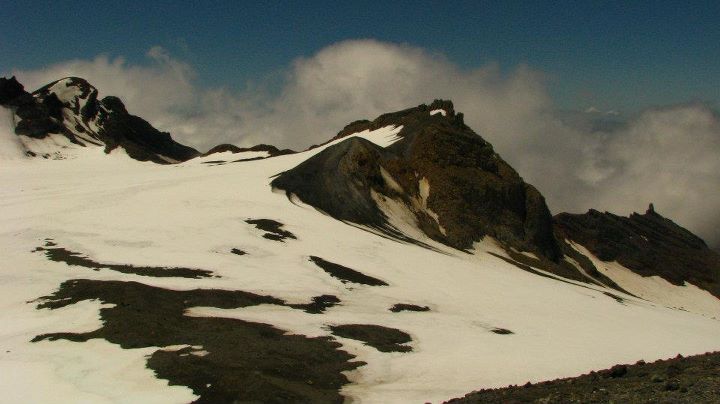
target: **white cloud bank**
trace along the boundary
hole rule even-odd
[[[501,155],[545,194],[552,211],[582,212],[591,207],[620,214],[643,210],[653,201],[658,211],[699,234],[715,245],[720,245],[720,124],[718,115],[700,103],[647,110],[618,128],[595,132],[561,121],[547,90],[542,73],[524,65],[504,72],[495,63],[472,70],[461,69],[443,57],[417,48],[368,40],[353,40],[326,47],[313,56],[296,60],[287,70],[284,85],[278,93],[259,90],[236,95],[222,89],[204,89],[196,85],[194,69],[157,46],[148,51],[149,65],[131,65],[121,58],[98,57],[92,60],[75,60],[53,65],[41,70],[13,72],[30,90],[64,76],[74,75],[86,78],[105,95],[117,95],[125,102],[130,112],[144,117],[158,128],[171,132],[177,140],[204,150],[222,142],[243,145],[267,143],[300,149],[327,140],[349,122],[443,98],[453,100],[457,111],[464,112],[467,124],[493,144]]]

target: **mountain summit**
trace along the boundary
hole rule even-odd
[[[451,101],[437,100],[430,104],[383,115],[372,121],[357,121],[345,127],[333,140],[340,141],[294,168],[279,175],[270,184],[338,219],[377,228],[391,234],[399,229],[416,228],[427,237],[461,250],[468,250],[485,236],[491,236],[509,247],[532,252],[554,261],[560,257],[560,249],[553,236],[552,217],[543,197],[533,186],[525,183],[515,170],[498,155],[490,144],[464,124],[462,114],[456,114]],[[385,127],[397,128],[399,140],[384,148],[358,137],[344,138],[353,133],[376,130]]]
[[[98,90],[85,80],[77,77],[68,77],[46,85],[30,94],[24,88],[13,76],[11,79],[0,78],[0,106],[11,110],[14,116],[15,132],[26,155],[60,159],[65,158],[86,148],[103,147],[106,154],[121,147],[131,158],[142,161],[151,161],[164,164],[184,161],[199,155],[198,150],[176,143],[168,133],[159,131],[142,118],[129,114],[124,105],[117,97],[108,96],[98,100]]]

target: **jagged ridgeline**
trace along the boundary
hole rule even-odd
[[[641,276],[659,276],[675,285],[692,284],[720,297],[720,255],[708,248],[701,239],[650,209],[644,216],[635,214],[625,218],[592,210],[582,215],[562,213],[552,217],[543,196],[495,152],[492,146],[464,123],[463,114],[455,112],[452,101],[437,100],[430,104],[382,115],[372,121],[362,120],[352,122],[326,143],[333,144],[274,178],[271,185],[337,219],[373,228],[391,237],[428,246],[418,239],[426,237],[460,250],[468,251],[487,235],[501,243],[514,265],[527,269],[530,265],[573,280],[600,284],[623,291],[571,244],[581,245],[602,261],[616,261]],[[82,78],[69,77],[51,83],[30,93],[14,78],[0,78],[0,106],[12,112],[14,129],[21,152],[28,156],[63,159],[68,151],[97,147],[109,153],[120,147],[133,159],[164,164],[182,162],[202,155],[196,150],[174,141],[169,133],[159,131],[142,118],[129,114],[121,100],[110,95],[100,99],[97,89]],[[201,156],[223,153],[248,154],[236,162],[283,156],[294,151],[263,144],[247,148],[222,143]],[[354,134],[390,127],[398,129],[397,139],[385,148]],[[519,253],[532,252],[537,259]]]
[[[513,248],[536,253],[551,260],[560,258],[560,249],[553,235],[552,217],[543,197],[533,186],[525,183],[515,170],[498,155],[490,144],[464,124],[462,113],[456,114],[450,101],[437,100],[431,104],[383,115],[372,121],[357,121],[347,126],[333,140],[366,130],[373,130],[388,126],[402,127],[398,135],[401,139],[385,149],[360,137],[352,137],[328,148],[294,168],[281,174],[272,181],[272,186],[286,192],[340,220],[371,226],[393,234],[397,232],[388,223],[388,208],[395,206],[406,207],[424,233],[432,239],[462,250],[472,249],[473,243],[488,235]]]
[[[561,213],[554,217],[559,237],[569,239],[583,246],[602,261],[609,262],[615,261],[643,277],[658,276],[677,286],[683,286],[686,282],[699,287],[720,298],[720,254],[710,249],[704,241],[689,231],[657,213],[651,203],[645,214],[634,213],[627,217],[618,216],[608,212],[602,213],[592,209],[584,214]]]
[[[14,131],[20,138],[27,155],[49,158],[62,158],[58,151],[50,149],[41,141],[45,139],[55,144],[62,144],[64,148],[89,147],[104,147],[106,154],[119,147],[124,149],[130,157],[142,161],[151,161],[164,164],[184,161],[199,155],[197,150],[174,141],[168,133],[159,131],[142,118],[129,114],[121,100],[113,95],[98,99],[98,90],[83,79],[75,77],[68,77],[49,84],[29,94],[24,87],[13,77],[9,79],[0,78],[0,105],[11,109],[18,118]]]

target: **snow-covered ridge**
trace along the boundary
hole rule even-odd
[[[152,161],[163,164],[183,161],[198,155],[197,150],[175,143],[169,134],[160,132],[141,118],[129,114],[120,100],[115,97],[98,98],[98,90],[83,79],[75,77],[68,77],[49,84],[30,94],[13,78],[0,80],[0,104],[13,110],[15,115],[12,130],[22,146],[24,154],[29,157],[41,157],[47,159],[72,159],[88,154],[95,154],[97,147],[108,153],[118,147],[124,149],[131,158],[143,161]],[[8,132],[5,137],[13,137]]]
[[[134,282],[174,290],[216,289],[237,290],[273,296],[291,303],[308,303],[313,296],[334,295],[342,302],[320,314],[311,314],[288,307],[268,304],[233,309],[199,306],[190,308],[185,315],[202,318],[230,318],[271,324],[290,333],[308,336],[332,336],[328,325],[373,324],[399,329],[411,335],[411,353],[382,352],[359,341],[335,336],[342,348],[368,364],[351,372],[341,394],[358,402],[441,401],[483,387],[493,387],[570,376],[619,363],[698,353],[719,348],[720,322],[709,317],[670,308],[595,285],[562,282],[550,273],[540,277],[489,253],[508,258],[503,247],[489,238],[476,245],[471,255],[425,239],[438,251],[381,237],[333,219],[302,204],[293,204],[283,195],[270,192],[269,177],[293,167],[320,151],[312,150],[305,153],[211,167],[191,161],[173,166],[160,166],[100,156],[57,164],[9,165],[0,170],[0,180],[5,186],[0,202],[0,247],[8,265],[0,273],[0,321],[7,326],[0,333],[6,352],[0,372],[19,376],[0,379],[0,386],[8,397],[29,397],[43,402],[49,389],[59,397],[86,397],[93,401],[188,402],[199,397],[187,387],[169,384],[146,368],[147,357],[158,351],[178,352],[178,345],[200,346],[194,342],[126,349],[100,338],[82,342],[54,341],[28,342],[42,333],[92,331],[101,326],[101,302],[86,301],[55,310],[36,309],[36,298],[52,294],[63,281],[81,278],[99,282]],[[196,279],[152,277],[79,267],[51,261],[33,250],[47,238],[100,262],[163,266],[185,266],[212,270],[215,277]],[[386,281],[390,286],[378,287],[343,283],[328,275],[307,259],[312,254]],[[263,232],[244,222],[248,218],[272,218],[298,237],[280,243],[263,237]],[[388,128],[356,134],[379,144],[390,144],[400,128]],[[387,309],[400,302],[430,307],[428,312],[392,312]],[[196,360],[212,361],[213,352],[203,345],[206,356],[189,355]],[[506,329],[513,334],[497,334],[493,329]],[[245,252],[242,256],[230,252],[234,247]]]

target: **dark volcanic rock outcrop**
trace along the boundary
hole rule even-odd
[[[14,131],[19,135],[24,135],[35,138],[41,138],[45,136],[49,133],[61,133],[63,128],[59,121],[62,119],[61,112],[62,105],[56,96],[48,97],[38,100],[25,90],[23,85],[18,82],[14,76],[9,79],[0,78],[0,105],[12,109],[19,119]]]
[[[146,161],[150,160],[159,163],[169,163],[164,157],[177,161],[183,161],[199,156],[199,151],[176,142],[172,139],[169,133],[159,131],[142,118],[129,114],[120,100],[116,97],[105,97],[100,103],[108,113],[99,117],[99,125],[103,128],[98,133],[106,146],[106,152],[118,147],[124,148],[129,155],[137,160]]]
[[[19,119],[15,129],[16,134],[41,139],[53,134],[64,135],[70,142],[80,146],[104,146],[107,153],[118,147],[123,148],[129,156],[137,160],[164,163],[184,161],[200,154],[194,149],[175,142],[168,133],[159,131],[142,118],[129,114],[121,101],[116,97],[106,97],[99,101],[97,90],[85,80],[75,77],[65,78],[49,84],[30,94],[26,92],[21,84],[14,78],[8,79],[0,78],[0,104],[13,110]],[[32,150],[28,150],[28,155],[35,155]]]
[[[110,305],[100,310],[101,328],[87,332],[55,332],[36,336],[32,342],[64,340],[81,343],[94,339],[103,339],[124,349],[178,346],[186,345],[179,349],[156,349],[147,356],[147,367],[171,385],[188,386],[199,398],[193,403],[342,403],[340,389],[349,382],[342,372],[352,370],[364,364],[353,360],[353,356],[339,349],[341,345],[327,337],[310,338],[300,335],[292,335],[271,325],[227,318],[186,315],[192,307],[240,308],[267,304],[282,305],[317,314],[339,301],[332,296],[319,296],[307,305],[289,305],[275,297],[240,291],[213,289],[170,290],[134,282],[75,279],[63,282],[57,291],[38,300],[38,309],[55,310],[93,299]]]
[[[343,325],[337,325],[329,327],[333,334],[342,337],[362,341],[367,345],[373,347],[382,352],[411,352],[413,348],[405,344],[412,342],[411,336],[403,331],[397,329],[371,324],[345,324]]]
[[[492,146],[464,124],[462,114],[456,114],[451,102],[438,100],[431,104],[383,115],[372,121],[358,121],[349,125],[334,138],[339,139],[366,129],[373,130],[392,125],[402,127],[399,140],[385,149],[361,138],[351,137],[326,149],[298,166],[281,174],[272,181],[272,186],[286,191],[338,219],[379,228],[393,235],[398,235],[390,226],[383,205],[399,203],[406,207],[416,222],[416,226],[433,239],[459,249],[469,249],[486,234],[509,246],[554,260],[560,258],[560,249],[553,235],[552,218],[542,195],[532,186],[528,184],[494,151]],[[431,112],[442,109],[446,114]]]
[[[584,214],[574,214],[562,213],[555,216],[554,220],[559,236],[573,241],[585,247],[602,261],[615,261],[643,276],[659,276],[675,285],[683,285],[686,281],[707,291],[720,298],[720,254],[708,248],[704,241],[679,225],[655,212],[651,204],[645,215],[634,213],[628,217],[622,217],[607,212],[602,213],[592,209]]]
[[[720,389],[720,353],[716,352],[684,358],[679,355],[675,358],[647,363],[640,361],[632,365],[617,365],[607,369],[572,378],[559,379],[533,384],[529,382],[521,386],[515,385],[503,388],[481,390],[468,394],[464,397],[447,401],[447,403],[677,403],[717,403]]]

